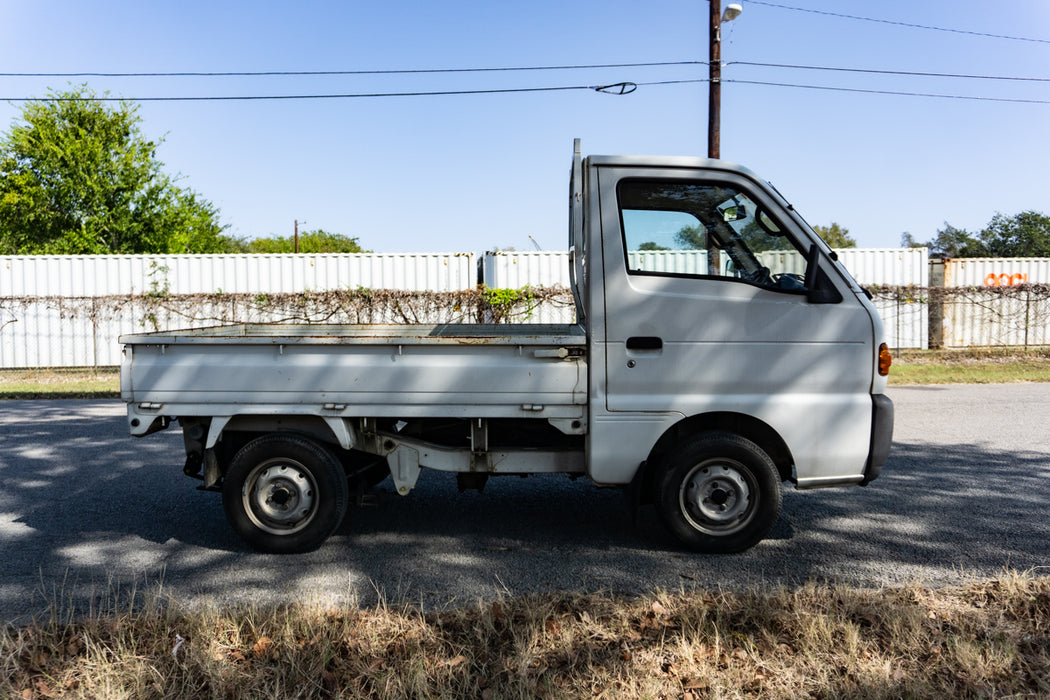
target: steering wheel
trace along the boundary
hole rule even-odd
[[[790,290],[801,290],[805,289],[805,279],[803,275],[795,273],[785,273],[772,274],[772,279],[779,289]]]
[[[741,278],[747,281],[764,286],[771,287],[776,286],[774,277],[770,272],[769,268],[763,266],[749,272],[741,272]]]

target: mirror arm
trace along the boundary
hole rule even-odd
[[[807,291],[807,300],[811,303],[818,303],[819,297],[816,288],[816,282],[818,277],[819,249],[816,243],[812,243],[806,258],[807,263],[804,283]]]
[[[817,244],[813,243],[808,251],[805,281],[807,301],[812,304],[834,304],[842,301],[842,296],[825,276],[825,285],[820,285],[821,278],[819,269],[820,249]]]

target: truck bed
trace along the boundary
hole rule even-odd
[[[122,367],[123,400],[154,406],[163,415],[220,415],[322,412],[328,415],[384,417],[420,416],[578,418],[584,416],[587,394],[585,330],[575,325],[505,324],[374,325],[246,324],[121,336],[126,355]]]

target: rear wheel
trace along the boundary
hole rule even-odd
[[[733,433],[719,432],[702,433],[685,441],[668,456],[658,486],[657,498],[661,518],[665,525],[684,546],[699,552],[726,553],[743,551],[757,543],[767,534],[779,515],[782,502],[780,478],[776,468],[766,453],[753,442]]]
[[[272,553],[298,553],[314,550],[336,530],[345,515],[349,498],[346,475],[340,462],[327,448],[305,437],[287,434],[269,434],[251,441],[235,454],[224,479],[223,502],[228,522],[256,550]]]

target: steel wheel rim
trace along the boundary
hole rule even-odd
[[[317,488],[312,473],[301,463],[293,459],[275,458],[260,463],[250,472],[242,490],[242,503],[246,514],[256,527],[270,534],[289,535],[299,532],[307,527],[317,512]]]
[[[682,481],[679,491],[679,502],[680,510],[690,526],[702,532],[724,536],[732,534],[742,529],[754,518],[759,496],[757,483],[750,471],[737,461],[726,459],[714,459],[697,464]]]

